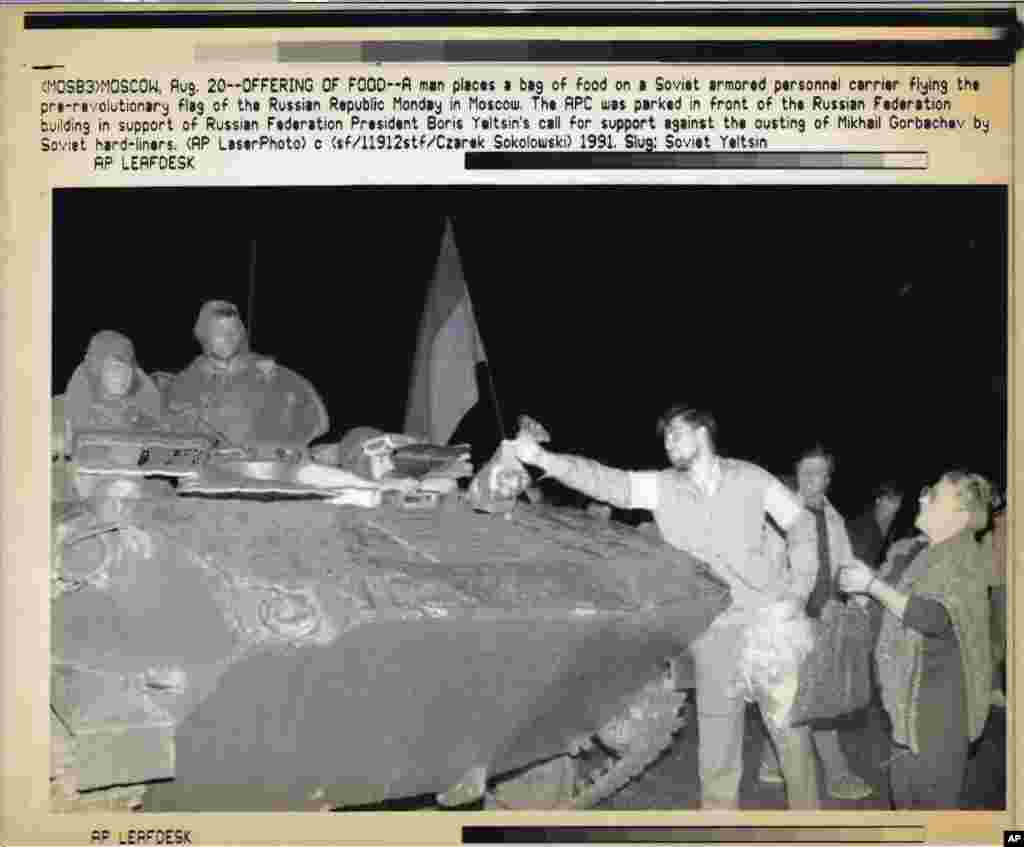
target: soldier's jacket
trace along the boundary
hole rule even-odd
[[[136,368],[133,387],[129,394],[122,398],[105,397],[99,387],[98,378],[90,373],[84,363],[76,368],[63,395],[62,408],[66,423],[68,436],[73,437],[75,431],[81,429],[101,429],[118,430],[151,429],[159,426],[161,417],[161,397],[154,383],[144,372]],[[70,450],[70,440],[67,446]]]
[[[166,390],[167,410],[177,430],[191,429],[202,434],[220,436],[232,445],[266,442],[306,445],[328,431],[329,421],[325,405],[311,384],[295,372],[278,364],[271,358],[245,352],[239,355],[227,366],[221,366],[205,355],[198,356],[189,367],[173,379]]]

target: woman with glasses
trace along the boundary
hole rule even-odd
[[[934,810],[959,808],[969,746],[982,732],[990,707],[992,660],[990,651],[988,585],[992,569],[991,548],[978,542],[975,534],[988,524],[992,500],[992,486],[979,475],[953,470],[921,492],[915,525],[924,535],[910,546],[900,545],[878,575],[859,561],[841,569],[839,580],[842,591],[869,595],[883,611],[875,655],[883,703],[892,721],[894,749],[889,764],[893,804],[896,809]]]

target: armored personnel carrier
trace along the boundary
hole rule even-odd
[[[685,696],[665,667],[728,603],[727,591],[700,563],[625,525],[597,521],[581,513],[524,503],[501,515],[475,511],[462,495],[362,499],[302,486],[290,462],[236,462],[209,485],[185,485],[211,457],[199,440],[152,435],[86,435],[74,450],[85,459],[75,469],[101,478],[87,500],[63,499],[55,486],[52,612],[53,809],[131,808],[152,811],[343,810],[417,797],[443,807],[586,808],[613,793],[659,757],[686,720]]]

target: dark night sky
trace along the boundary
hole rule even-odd
[[[507,428],[522,411],[539,418],[554,435],[552,447],[626,467],[660,466],[664,454],[653,424],[663,407],[678,399],[709,407],[719,417],[721,449],[783,474],[800,448],[821,440],[839,455],[833,498],[850,514],[880,478],[895,477],[916,488],[953,464],[977,469],[1005,485],[1007,193],[1002,188],[605,188],[467,188],[153,189],[56,191],[54,197],[54,392],[62,391],[92,332],[109,327],[131,336],[145,370],[179,370],[199,351],[191,333],[200,302],[217,296],[247,308],[252,244],[256,244],[253,347],[312,379],[328,404],[335,437],[356,424],[397,431],[402,423],[417,328],[446,216],[451,217]],[[486,458],[499,439],[493,405],[480,403],[456,435],[473,441],[475,457]]]

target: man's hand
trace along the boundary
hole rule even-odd
[[[519,461],[536,466],[543,451],[538,442],[528,433],[521,432],[517,438],[509,441],[504,442]]]
[[[865,564],[854,559],[840,568],[838,579],[838,586],[841,591],[851,594],[861,594],[866,593],[872,580],[876,579],[876,574]]]
[[[800,616],[803,612],[806,602],[793,595],[787,594],[769,608],[777,620],[782,621],[791,620]]]

